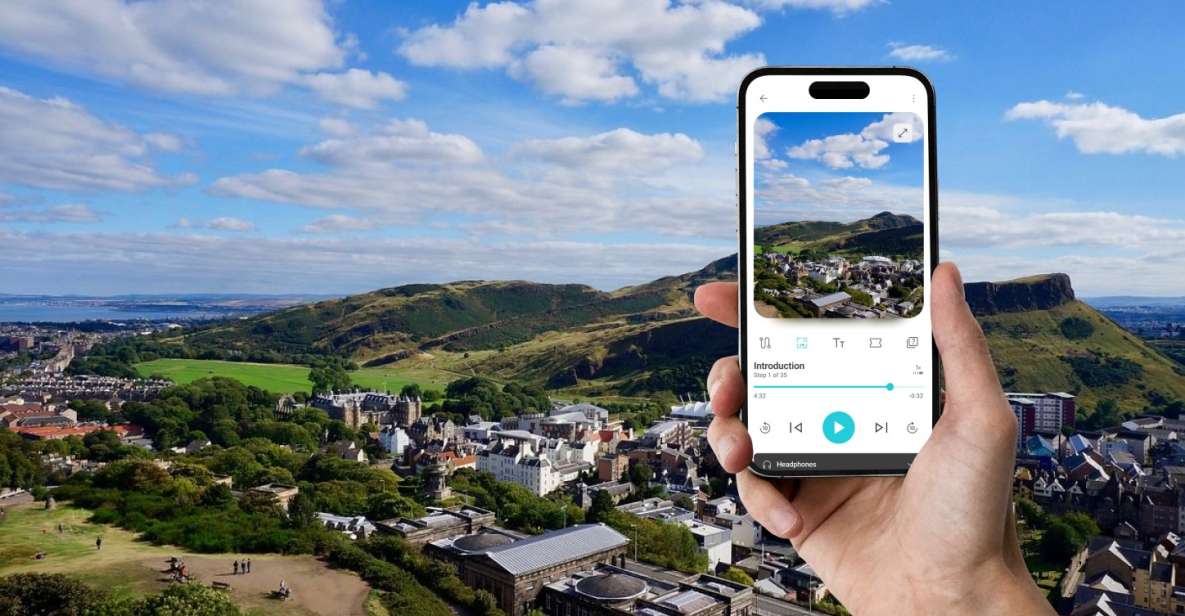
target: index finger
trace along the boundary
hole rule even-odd
[[[699,286],[696,290],[694,300],[697,310],[706,317],[731,327],[737,327],[738,321],[738,296],[739,288],[736,282],[711,282]]]

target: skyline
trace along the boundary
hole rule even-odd
[[[735,251],[732,155],[735,126],[734,93],[740,75],[761,64],[913,64],[937,86],[941,256],[959,262],[967,280],[1000,279],[1052,271],[1067,272],[1081,295],[1182,295],[1176,263],[1184,256],[1185,83],[1163,79],[1185,55],[1185,43],[1172,32],[1185,7],[1163,2],[1134,15],[1111,6],[1078,11],[1069,2],[1043,6],[1019,19],[1005,8],[862,0],[769,0],[735,3],[613,2],[390,5],[364,2],[223,3],[209,10],[170,0],[134,3],[106,0],[72,5],[14,1],[0,8],[0,242],[0,288],[11,294],[352,293],[407,283],[487,278],[586,283],[608,289],[690,271]],[[788,172],[813,162],[790,158]]]

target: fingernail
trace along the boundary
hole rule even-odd
[[[735,450],[738,443],[738,439],[736,435],[729,434],[721,438],[715,447],[717,459],[719,463],[723,464],[731,451]]]
[[[709,400],[715,399],[716,393],[720,386],[720,379],[716,377],[715,379],[713,375],[709,375],[707,386],[709,398]]]
[[[791,506],[775,507],[769,514],[771,528],[768,529],[776,535],[785,538],[790,537],[795,531],[800,519]]]

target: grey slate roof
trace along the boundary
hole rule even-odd
[[[599,552],[628,544],[628,538],[604,524],[585,524],[549,532],[502,546],[494,547],[486,552],[485,556],[512,575],[520,575],[566,562],[579,559]]]

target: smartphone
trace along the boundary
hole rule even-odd
[[[934,90],[927,78],[916,70],[901,67],[849,68],[768,67],[751,72],[741,83],[738,102],[739,292],[740,363],[748,392],[740,413],[753,441],[752,472],[769,477],[896,475],[905,473],[930,434],[939,413],[937,355],[931,336],[930,281],[937,258],[937,193]]]

